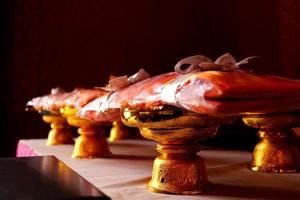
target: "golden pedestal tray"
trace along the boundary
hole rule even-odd
[[[156,148],[160,155],[155,159],[153,167],[152,178],[148,185],[148,190],[155,192],[178,194],[200,194],[208,188],[209,184],[206,173],[204,160],[196,154],[200,149],[199,141],[215,135],[218,125],[229,122],[233,118],[225,117],[210,117],[190,112],[177,108],[169,106],[160,106],[149,110],[139,110],[128,108],[122,109],[121,116],[123,123],[128,126],[139,128],[142,135],[146,138],[159,142]]]
[[[130,138],[130,132],[128,128],[121,122],[123,121],[114,121],[110,133],[108,140],[111,142],[113,142],[119,140],[126,139]]]
[[[51,146],[51,145],[68,144],[74,144],[73,136],[69,126],[66,121],[66,119],[59,114],[53,114],[49,113],[47,114],[43,114],[42,117],[43,121],[44,121],[51,124],[51,129],[49,132],[47,141],[46,145]]]
[[[300,123],[300,113],[284,113],[262,114],[254,114],[245,114],[242,116],[245,124],[251,127],[259,129],[258,135],[262,139],[256,146],[254,150],[252,162],[249,164],[249,168],[254,171],[267,172],[283,173],[292,172],[296,172],[300,171],[300,147],[294,132],[291,128],[299,127]]]
[[[72,126],[78,127],[79,137],[76,139],[72,156],[74,158],[86,158],[105,157],[109,157],[112,155],[109,149],[107,141],[104,135],[104,129],[103,127],[105,124],[92,121],[81,118],[76,116],[77,110],[74,108],[69,107],[65,107],[60,109],[60,111],[64,117],[66,117],[68,123]]]

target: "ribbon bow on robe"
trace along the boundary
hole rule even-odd
[[[124,88],[128,87],[128,86],[138,82],[146,79],[150,77],[148,73],[143,69],[140,69],[138,72],[133,75],[129,77],[127,75],[115,77],[110,80],[109,81],[108,85],[105,85],[107,86],[102,88],[105,90],[111,92],[117,91]]]
[[[196,70],[199,71],[213,71],[211,70],[218,71],[230,71],[239,70],[239,66],[243,64],[247,64],[249,60],[258,57],[256,56],[248,57],[238,62],[235,59],[231,54],[227,53],[217,58],[215,62],[214,62],[209,58],[205,56],[201,55],[196,55],[185,58],[179,61],[175,66],[175,71],[182,74],[187,74],[191,72]],[[185,64],[189,64],[190,65],[188,68],[184,69],[180,68]]]

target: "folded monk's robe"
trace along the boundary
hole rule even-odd
[[[189,76],[183,81],[181,86],[177,88],[176,96],[175,98],[180,106],[194,112],[211,115],[226,114],[237,114],[245,112],[288,112],[300,110],[300,81],[280,77],[265,75],[258,75],[241,71],[230,72],[214,71],[207,71],[205,72],[198,72]]]
[[[52,90],[50,94],[39,97],[34,98],[27,103],[27,107],[31,107],[35,110],[40,111],[49,111],[54,113],[59,112],[59,109],[66,106],[73,107],[77,109],[81,108],[91,101],[107,93],[105,90],[99,88],[91,89],[87,89],[77,88],[70,92],[66,92],[60,88],[56,88]]]
[[[43,96],[36,97],[27,102],[26,107],[29,108],[33,109],[40,112],[43,111],[49,111],[54,113],[59,112],[59,108],[60,108],[59,104],[63,104],[61,103],[64,102],[65,98],[72,94],[72,92],[65,92],[63,89],[59,88],[53,88],[51,91],[51,93]]]
[[[71,95],[64,100],[64,102],[63,106],[67,106],[72,107],[78,109],[82,108],[84,106],[88,103],[99,97],[100,97],[108,93],[108,92],[100,88],[94,88],[92,89],[74,89],[77,91],[72,95]]]
[[[247,112],[287,112],[300,110],[300,80],[293,80],[281,77],[262,75],[237,70],[228,72],[222,71],[215,71],[193,72],[186,74],[180,74],[176,72],[172,72],[156,76],[139,82],[117,91],[101,97],[88,104],[78,113],[82,116],[96,121],[111,120],[116,116],[119,108],[127,106],[139,109],[150,109],[155,106],[166,105],[171,105],[186,109],[193,112],[209,115],[232,115]]]

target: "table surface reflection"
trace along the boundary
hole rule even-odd
[[[4,199],[8,200],[13,199],[24,199],[32,200],[36,199],[51,200],[59,200],[66,199],[64,200],[94,199],[104,199],[108,200],[109,198],[104,195],[101,191],[83,178],[54,156],[35,156],[31,157],[3,158],[0,159],[0,199]]]

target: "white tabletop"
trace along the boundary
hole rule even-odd
[[[35,139],[31,140],[21,140],[20,142],[33,150],[38,155],[54,155],[94,185],[113,199],[119,200],[126,199],[175,199],[179,200],[192,199],[212,200],[229,199],[300,199],[300,173],[282,174],[252,172],[246,168],[247,163],[251,160],[251,152],[205,149],[198,153],[205,159],[209,179],[213,186],[211,190],[204,194],[188,196],[161,194],[150,192],[146,190],[146,184],[150,180],[153,161],[157,155],[154,142],[141,140],[126,140],[110,143],[110,149],[114,155],[112,158],[86,159],[74,159],[70,157],[73,147],[72,145],[46,146],[46,140],[42,139]]]

